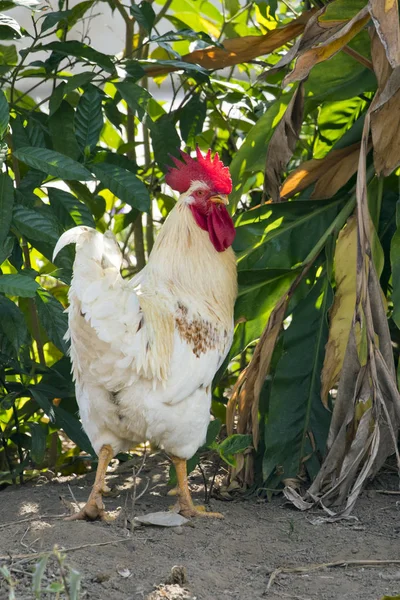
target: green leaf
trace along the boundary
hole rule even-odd
[[[277,366],[271,389],[265,429],[265,451],[263,463],[263,478],[268,481],[269,487],[275,487],[283,479],[298,476],[305,460],[305,466],[309,469],[311,477],[315,477],[315,463],[320,466],[320,457],[324,454],[331,413],[322,405],[320,392],[321,384],[320,378],[328,335],[327,313],[332,301],[332,292],[327,276],[322,274],[307,296],[295,308],[290,326],[283,332],[283,352]]]
[[[77,88],[81,88],[85,86],[90,83],[95,76],[95,73],[91,72],[83,72],[72,76],[67,79],[64,90],[64,95],[66,95]]]
[[[0,173],[0,248],[2,247],[8,235],[11,226],[13,206],[14,202],[14,192],[13,183],[10,177],[7,173]]]
[[[115,83],[115,86],[133,113],[138,115],[139,120],[142,120],[147,111],[147,105],[151,97],[151,96],[147,90],[129,80],[124,80],[124,81]]]
[[[50,293],[43,289],[38,289],[37,291],[36,304],[40,321],[50,340],[55,346],[65,354],[68,352],[68,346],[64,338],[68,325],[68,320],[63,307]]]
[[[118,166],[106,163],[99,163],[93,165],[92,169],[96,176],[101,182],[106,187],[114,194],[123,201],[143,212],[149,211],[150,206],[150,197],[147,188],[141,180],[137,178],[135,174]]]
[[[66,56],[74,56],[83,62],[87,62],[98,65],[106,71],[110,73],[114,73],[114,65],[110,57],[110,56],[97,51],[91,47],[80,42],[71,40],[72,41],[59,42],[55,41],[44,45],[40,44],[29,50],[33,52],[50,50]]]
[[[5,75],[17,64],[18,60],[18,56],[15,45],[4,45],[0,44],[0,75]]]
[[[179,155],[180,139],[177,133],[176,128],[170,116],[171,115],[164,115],[158,119],[155,123],[148,124],[150,129],[150,133],[155,159],[160,169],[165,173],[167,169],[167,166],[170,162],[170,155],[177,156]]]
[[[195,94],[183,108],[179,111],[180,119],[180,128],[182,139],[189,145],[195,145],[195,138],[202,132],[204,123],[206,116],[206,103],[200,99],[200,95]]]
[[[229,436],[215,447],[219,454],[222,459],[228,464],[233,467],[237,466],[236,465],[235,455],[244,452],[248,447],[252,445],[252,435],[242,434],[234,434]]]
[[[18,39],[22,37],[22,35],[20,27],[16,20],[8,15],[0,13],[0,40],[7,40]]]
[[[259,338],[275,305],[291,285],[298,273],[296,270],[274,269],[256,269],[238,271],[239,292],[235,307],[235,321],[239,323],[236,328],[230,356],[235,356],[242,352],[249,344]]]
[[[46,442],[48,429],[47,425],[37,422],[33,422],[29,421],[28,424],[30,430],[31,436],[31,449],[30,453],[33,460],[37,465],[41,465],[44,459],[46,448]]]
[[[285,202],[277,204],[266,204],[241,214],[236,221],[236,238],[234,244],[235,251],[239,253],[239,270],[262,269],[291,269],[303,261],[323,235],[336,215],[340,204],[341,200],[329,201]]]
[[[284,94],[279,101],[274,102],[267,111],[257,122],[247,135],[245,140],[238,151],[235,155],[230,166],[233,190],[230,196],[230,202],[232,213],[234,211],[243,194],[249,191],[254,184],[250,175],[257,172],[264,171],[265,165],[265,161],[268,145],[276,126],[282,117],[291,98],[291,94]]]
[[[54,217],[51,210],[48,206],[43,206],[41,211],[39,208],[30,208],[20,205],[14,206],[13,217],[13,223],[20,233],[30,239],[55,244],[59,238],[60,232],[59,226]]]
[[[329,21],[346,21],[351,19],[366,6],[368,0],[353,0],[350,2],[347,0],[335,0],[335,1],[327,5],[325,10],[318,20],[323,22],[327,22],[325,26],[329,25]]]
[[[99,139],[103,124],[102,101],[101,96],[97,88],[92,85],[88,85],[80,99],[77,108],[75,118],[76,137],[81,147],[84,152],[90,154],[96,146]]]
[[[87,206],[75,196],[63,190],[56,188],[48,188],[48,195],[51,207],[60,223],[67,229],[76,226],[83,225],[95,228],[96,226],[91,213]]]
[[[0,138],[2,138],[7,129],[9,121],[9,109],[7,100],[4,92],[0,89]]]
[[[150,33],[155,21],[156,15],[151,5],[147,0],[143,0],[139,5],[136,5],[132,2],[130,9],[131,14],[139,24],[139,25],[145,29],[147,33]]]
[[[70,439],[81,449],[91,455],[95,456],[93,449],[87,436],[83,430],[80,421],[76,416],[60,406],[53,404],[51,400],[56,396],[50,389],[46,394],[46,390],[42,389],[40,383],[39,385],[28,387],[34,399],[40,407],[56,426],[63,429]]]
[[[125,69],[129,76],[129,81],[135,82],[143,77],[146,73],[144,69],[141,65],[138,60],[128,59],[122,62],[122,67]]]
[[[39,287],[39,285],[35,280],[28,276],[20,274],[4,274],[0,276],[0,292],[13,296],[30,297],[35,296],[36,291]]]
[[[39,170],[49,175],[52,175],[61,179],[70,180],[88,181],[94,179],[89,171],[79,163],[72,159],[58,152],[42,148],[24,147],[14,152],[15,157],[29,166]]]
[[[19,350],[28,340],[28,331],[23,313],[21,311],[14,302],[0,294],[0,312],[1,316],[0,321],[0,332],[5,336],[9,343],[15,354],[17,354]],[[29,277],[20,276],[21,278],[32,281]],[[5,275],[0,276],[0,282],[3,277],[7,276]]]
[[[373,71],[365,67],[344,52],[340,52],[334,56],[327,62],[322,62],[313,67],[305,84],[306,96],[312,96],[307,103],[309,107],[314,107],[324,100],[337,101],[353,98],[366,92],[375,91],[377,86],[376,78]],[[348,44],[352,49],[369,59],[370,40],[367,31],[362,31]]]
[[[205,446],[209,447],[216,439],[221,429],[221,424],[222,424],[220,419],[217,418],[211,421],[210,422],[207,431]]]
[[[75,133],[75,126],[74,122],[75,118],[75,111],[68,102],[62,101],[59,108],[54,112],[51,115],[48,120],[48,126],[53,145],[54,150],[63,154],[75,160],[80,156],[81,152]]]
[[[57,24],[62,24],[66,25],[68,21],[68,17],[69,17],[72,11],[70,10],[66,10],[64,11],[57,11],[48,13],[42,21],[41,32],[42,33],[52,28]]]
[[[339,139],[351,128],[354,123],[360,116],[362,112],[367,106],[367,102],[361,98],[357,97],[356,98],[335,102],[327,102],[323,103],[318,115],[318,134],[315,141],[313,154],[313,158],[323,158],[332,148]]]

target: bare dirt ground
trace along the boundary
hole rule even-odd
[[[330,524],[315,525],[310,522],[315,515],[299,513],[278,497],[269,502],[238,498],[230,502],[211,500],[212,509],[224,513],[224,521],[201,519],[179,528],[141,527],[131,530],[125,529],[123,519],[113,523],[66,522],[56,515],[66,514],[73,495],[78,502],[86,501],[94,475],[29,483],[21,487],[9,487],[0,492],[0,565],[7,565],[15,582],[15,599],[20,600],[32,599],[32,571],[36,560],[18,557],[51,550],[56,545],[61,549],[76,548],[67,552],[66,564],[82,573],[81,597],[99,600],[195,600],[254,600],[265,598],[272,600],[380,600],[385,596],[400,595],[400,563],[373,567],[351,566],[277,575],[272,588],[267,590],[270,575],[276,568],[303,566],[334,561],[375,560],[400,560],[400,495],[385,495],[369,489],[363,493],[354,513],[358,519]],[[147,492],[135,502],[134,515],[166,510],[171,503],[166,484],[166,464],[160,456],[146,463],[137,486],[137,494],[148,484]],[[114,510],[123,505],[133,484],[133,476],[125,469],[126,473],[111,473],[107,480],[116,492],[114,496],[105,499],[107,510]],[[394,477],[373,483],[374,489],[396,489],[399,480]],[[48,586],[57,576],[58,565],[50,561],[43,580]],[[9,586],[0,573],[0,600],[9,598]],[[202,502],[201,480],[194,479],[195,501]],[[175,566],[183,567],[175,572],[171,580],[171,569]],[[13,560],[3,560],[13,554]],[[182,570],[186,571],[186,581],[182,575]],[[40,598],[56,597],[44,594]]]

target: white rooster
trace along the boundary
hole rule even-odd
[[[107,466],[114,455],[148,440],[169,453],[177,471],[180,514],[189,517],[200,515],[222,516],[199,510],[193,503],[187,483],[186,462],[204,442],[210,417],[211,389],[212,380],[230,348],[233,332],[233,310],[237,289],[236,262],[231,246],[236,232],[226,207],[232,187],[229,171],[216,154],[213,160],[210,151],[204,157],[198,148],[196,160],[181,151],[182,161],[174,159],[176,167],[170,168],[165,181],[181,194],[158,236],[146,267],[129,282],[120,276],[122,257],[119,247],[112,233],[102,234],[88,227],[75,227],[61,236],[54,250],[54,258],[65,245],[76,243],[76,252],[69,298],[69,323],[70,351],[82,424],[99,458],[95,482],[87,503],[72,519],[106,518],[102,497]]]

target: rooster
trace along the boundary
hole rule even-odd
[[[111,231],[103,234],[89,227],[76,227],[64,233],[55,247],[53,259],[67,244],[76,243],[76,255],[69,294],[68,333],[73,374],[82,424],[98,457],[98,465],[94,484],[86,504],[72,519],[107,519],[102,496],[105,486],[105,474],[110,461],[117,453],[128,450],[135,444],[149,441],[169,454],[177,472],[179,512],[186,517],[223,515],[204,511],[194,505],[188,487],[186,462],[204,442],[210,418],[211,388],[213,377],[222,364],[231,346],[233,333],[233,309],[237,291],[236,260],[231,246],[235,235],[234,225],[226,207],[232,187],[229,171],[216,154],[213,160],[210,151],[204,156],[197,147],[195,159],[183,152],[168,171],[165,182],[181,195],[159,233],[146,266],[129,282],[119,275],[123,257]]]

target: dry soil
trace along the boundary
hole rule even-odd
[[[298,512],[278,497],[271,502],[237,498],[229,502],[211,500],[212,509],[224,513],[224,521],[201,519],[179,528],[142,527],[130,529],[123,518],[113,523],[66,522],[59,516],[73,509],[73,497],[80,503],[87,498],[93,478],[93,473],[79,477],[44,479],[17,487],[9,487],[0,492],[0,565],[7,565],[15,584],[15,599],[20,600],[32,599],[32,570],[39,557],[30,556],[52,549],[56,545],[61,549],[76,548],[67,552],[66,564],[82,573],[81,598],[100,600],[156,600],[160,599],[235,600],[280,599],[309,600],[380,600],[385,596],[400,596],[400,495],[378,493],[371,489],[364,492],[353,514],[357,519],[329,524],[313,524],[314,514]],[[136,490],[137,496],[148,486],[147,490],[135,503],[133,511],[137,515],[167,509],[172,500],[167,495],[165,460],[152,458],[141,473]],[[279,567],[309,566],[317,562],[366,560],[399,560],[399,564],[371,567],[351,566],[296,573],[279,574],[268,591],[267,586],[272,572]],[[105,499],[107,509],[114,510],[125,505],[130,513],[133,482],[130,466],[109,475],[108,480],[115,494]],[[51,558],[44,574],[43,588],[59,578],[59,565]],[[394,478],[372,484],[375,489],[394,488],[399,484]],[[9,586],[0,573],[0,600],[9,598]],[[195,501],[202,501],[202,483],[194,479]],[[56,598],[45,594],[39,598]]]

